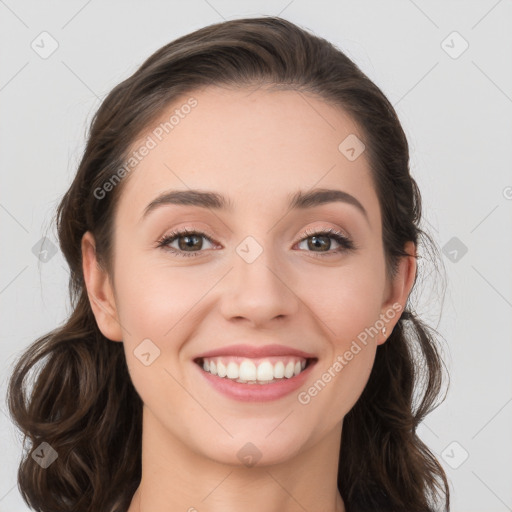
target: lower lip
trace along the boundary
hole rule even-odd
[[[276,400],[288,395],[302,386],[312,370],[317,360],[311,360],[308,365],[299,375],[289,378],[283,378],[268,384],[248,384],[240,383],[230,379],[216,376],[203,370],[197,363],[193,363],[206,380],[218,391],[232,399],[240,401],[261,402]]]

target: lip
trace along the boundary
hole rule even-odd
[[[201,354],[195,357],[194,360],[205,358],[220,356],[236,356],[250,358],[261,358],[273,356],[295,356],[307,359],[312,359],[317,357],[313,354],[309,353],[279,344],[273,344],[262,346],[254,346],[243,344],[236,344],[209,351]]]
[[[215,390],[232,399],[245,402],[265,402],[280,399],[290,394],[300,388],[305,383],[318,359],[308,359],[307,366],[299,375],[289,378],[282,378],[273,383],[263,384],[250,384],[240,383],[225,377],[219,377],[203,370],[199,364],[194,363],[194,365],[203,377]],[[229,352],[222,353],[214,355],[225,355]],[[290,355],[289,351],[284,355]],[[204,357],[214,357],[205,355]],[[233,352],[228,353],[233,355]]]

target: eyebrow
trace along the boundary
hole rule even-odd
[[[147,205],[143,213],[141,220],[145,218],[150,212],[164,205],[175,205],[194,206],[204,208],[219,210],[233,210],[233,204],[231,200],[218,193],[206,191],[190,189],[188,190],[176,190],[165,192],[158,196]],[[349,204],[357,208],[364,216],[369,224],[368,213],[359,200],[350,194],[344,191],[333,189],[318,188],[308,191],[298,191],[289,198],[289,209],[296,210],[302,210],[325,204],[336,202],[340,202]]]

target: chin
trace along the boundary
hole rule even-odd
[[[294,436],[289,432],[284,433],[276,431],[268,435],[268,431],[261,429],[248,429],[246,433],[240,432],[232,438],[222,434],[223,440],[210,438],[211,444],[202,447],[205,456],[218,463],[242,467],[247,467],[273,465],[286,462],[297,456],[303,446],[298,436]]]

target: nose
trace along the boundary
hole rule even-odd
[[[233,260],[233,267],[224,280],[221,295],[221,311],[225,319],[229,321],[244,319],[255,326],[264,326],[275,319],[283,320],[295,314],[299,310],[300,300],[293,288],[293,277],[290,272],[283,269],[272,256],[270,250],[263,250],[256,260],[250,263],[235,253]]]

